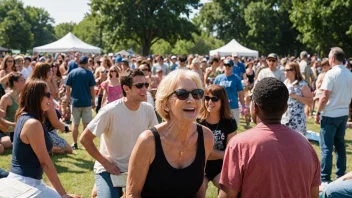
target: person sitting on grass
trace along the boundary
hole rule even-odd
[[[14,132],[14,136],[12,160],[10,171],[8,178],[20,181],[41,191],[37,198],[66,198],[70,197],[74,198],[78,198],[81,196],[67,194],[60,181],[58,175],[49,155],[53,145],[47,130],[43,124],[45,111],[49,110],[52,101],[48,86],[45,82],[36,80],[31,80],[26,83],[24,89],[22,90],[19,105],[19,109],[16,113],[16,117],[17,124]],[[54,189],[45,185],[42,181],[44,171]]]

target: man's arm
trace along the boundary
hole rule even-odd
[[[320,122],[320,117],[319,113],[324,109],[331,95],[331,91],[325,90],[323,90],[322,93],[321,98],[320,98],[317,110],[317,112],[315,121],[318,125]]]
[[[70,101],[71,93],[71,87],[66,84],[66,97],[67,101],[69,101],[70,103],[71,99]]]
[[[90,88],[90,92],[92,99],[92,108],[95,108],[95,93],[94,86],[91,86]]]
[[[108,173],[115,175],[120,175],[120,171],[116,164],[112,161],[111,162],[102,155],[101,154],[98,150],[93,141],[94,140],[96,136],[94,136],[92,132],[86,126],[86,128],[80,137],[80,142],[85,148],[87,152],[105,168]]]
[[[243,91],[240,91],[238,92],[239,100],[243,108],[245,108],[244,94]]]
[[[219,186],[221,186],[221,190],[220,190],[218,198],[237,198],[239,193],[239,192],[236,191],[232,189],[225,187],[227,186],[221,185]]]

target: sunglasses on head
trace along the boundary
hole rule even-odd
[[[196,100],[201,100],[204,95],[204,91],[201,89],[195,89],[191,91],[189,91],[182,89],[178,89],[171,93],[168,97],[169,97],[173,94],[175,94],[178,99],[181,100],[186,100],[189,96],[189,94],[192,94],[192,97]]]
[[[216,102],[220,99],[219,98],[214,96],[215,97],[205,96],[205,100],[207,101],[211,100],[212,102]]]
[[[48,92],[44,93],[44,96],[50,99],[51,97],[51,92]]]
[[[147,89],[149,87],[149,83],[138,83],[131,86],[134,86],[139,89],[143,88],[144,85]]]

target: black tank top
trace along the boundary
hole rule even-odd
[[[177,169],[171,166],[168,162],[165,156],[163,151],[159,133],[155,128],[150,128],[155,138],[155,157],[153,161],[150,165],[149,169],[143,189],[141,195],[142,198],[149,197],[156,197],[189,198],[195,197],[196,194],[203,183],[205,162],[205,153],[203,131],[201,125],[197,125],[197,129],[198,135],[196,156],[194,160],[188,167],[181,169]]]

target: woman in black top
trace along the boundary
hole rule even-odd
[[[167,75],[161,82],[156,93],[156,110],[165,122],[157,125],[151,129],[143,132],[140,136],[133,150],[129,163],[127,185],[127,197],[178,197],[182,198],[201,197],[205,197],[205,192],[202,187],[204,176],[204,170],[206,161],[212,149],[214,142],[212,132],[207,128],[195,123],[198,113],[201,108],[202,100],[204,92],[202,89],[202,83],[197,73],[187,70],[176,70]]]
[[[209,128],[213,132],[214,138],[214,146],[206,164],[204,184],[205,190],[206,191],[209,181],[212,181],[215,186],[220,189],[219,180],[224,156],[224,152],[229,141],[236,134],[237,126],[236,120],[232,117],[227,95],[225,89],[221,86],[214,84],[206,88],[203,106],[200,112],[200,116],[197,120],[200,124]]]

